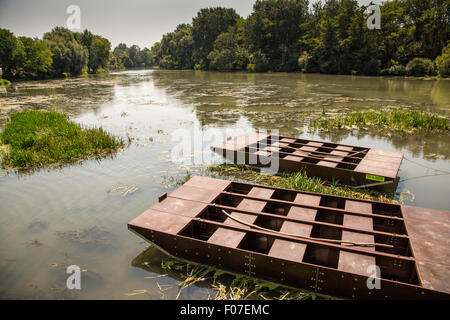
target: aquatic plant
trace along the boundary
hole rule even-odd
[[[191,173],[187,172],[185,176],[181,179],[178,179],[176,182],[177,185],[182,185],[191,179],[192,176]]]
[[[182,291],[190,286],[202,281],[211,281],[210,286],[216,295],[212,299],[219,300],[237,300],[250,298],[286,300],[315,299],[316,295],[313,293],[297,289],[287,288],[272,282],[265,281],[241,275],[232,275],[223,270],[214,268],[209,266],[194,265],[171,259],[161,260],[161,268],[169,274],[172,272],[179,272],[184,279],[179,285],[178,293],[176,299],[178,299]]]
[[[222,177],[231,177],[236,179],[272,187],[291,189],[312,192],[327,194],[337,196],[341,196],[359,199],[374,200],[386,202],[395,202],[386,195],[373,190],[367,190],[363,189],[356,191],[350,187],[342,185],[338,185],[337,180],[330,184],[316,177],[309,177],[302,171],[291,173],[286,173],[282,175],[274,175],[264,174],[248,166],[240,165],[220,164],[222,165],[213,165],[208,168],[211,174]]]
[[[414,130],[439,131],[446,131],[450,129],[450,121],[446,118],[440,116],[436,114],[411,110],[405,110],[393,109],[395,110],[381,111],[355,112],[340,116],[332,116],[322,115],[317,118],[311,120],[309,128],[326,130],[341,129],[341,128],[348,129],[355,128],[362,129],[370,127],[374,127],[380,129],[387,129],[397,131],[404,131],[408,132]]]
[[[123,141],[114,137],[100,128],[83,128],[79,125],[69,121],[66,115],[55,111],[40,111],[30,110],[12,114],[9,122],[0,136],[0,144],[7,145],[9,148],[1,148],[2,166],[9,169],[28,169],[37,167],[52,166],[76,162],[90,158],[96,158],[111,154],[123,146]]]

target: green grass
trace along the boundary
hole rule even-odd
[[[229,177],[272,187],[298,190],[303,191],[327,194],[336,196],[340,196],[358,199],[373,200],[387,202],[395,202],[388,195],[371,190],[360,190],[356,191],[350,187],[342,185],[338,185],[337,182],[330,184],[316,177],[309,177],[303,172],[298,172],[280,175],[273,175],[263,174],[245,165],[236,165],[223,164],[219,165],[209,166],[209,170],[214,176]]]
[[[233,275],[226,272],[226,271],[207,266],[197,265],[191,265],[187,263],[171,259],[161,260],[161,268],[168,274],[173,272],[180,273],[184,280],[179,285],[179,290],[176,299],[178,299],[182,291],[190,286],[200,282],[208,281],[210,288],[214,291],[215,295],[212,299],[219,300],[225,300],[258,299],[293,300],[313,300],[317,298],[315,293],[297,289],[287,288],[272,282],[265,281],[241,275]]]
[[[12,114],[9,122],[4,130],[0,135],[0,144],[4,146],[0,150],[2,157],[2,166],[7,169],[16,169],[21,170],[39,167],[56,166],[80,161],[86,159],[99,157],[111,154],[123,146],[123,141],[117,139],[100,128],[85,129],[79,125],[69,121],[66,115],[55,111],[24,111]]]
[[[435,114],[410,110],[390,110],[388,111],[379,111],[357,112],[347,114],[343,116],[320,116],[319,118],[311,120],[310,127],[317,129],[329,130],[345,128],[346,129],[356,128],[360,129],[372,127],[382,129],[397,131],[404,131],[409,132],[414,130],[437,131],[448,131],[450,128],[450,121]]]

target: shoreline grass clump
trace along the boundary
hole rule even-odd
[[[369,128],[388,129],[394,131],[401,131],[410,132],[415,130],[434,131],[446,131],[450,130],[450,121],[447,119],[436,114],[425,112],[421,112],[413,110],[389,110],[385,111],[378,111],[356,112],[350,113],[343,116],[329,116],[323,115],[316,119],[312,119],[310,123],[310,127],[316,129],[328,130],[339,129],[351,129],[355,128],[362,129]]]
[[[372,190],[362,189],[356,191],[350,187],[342,185],[338,185],[338,182],[328,183],[316,177],[309,177],[302,171],[280,175],[275,175],[263,174],[248,166],[244,165],[224,164],[210,166],[208,169],[214,176],[228,177],[271,187],[290,189],[309,192],[321,193],[330,195],[346,197],[358,199],[379,201],[392,203],[396,200],[392,200],[389,195]]]
[[[25,170],[39,167],[58,166],[67,163],[78,162],[85,159],[101,157],[112,153],[124,146],[123,141],[114,137],[100,128],[83,128],[79,125],[69,121],[67,115],[54,111],[41,111],[29,110],[12,114],[9,122],[0,136],[0,143],[3,147],[1,152],[2,160],[2,166],[7,169]]]

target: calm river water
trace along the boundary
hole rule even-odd
[[[450,177],[446,175],[428,176],[437,173],[422,166],[450,171],[450,135],[402,135],[376,131],[368,133],[341,131],[330,133],[308,132],[301,117],[316,112],[340,113],[344,111],[404,107],[432,111],[450,117],[450,81],[391,78],[288,74],[215,73],[187,71],[137,70],[83,78],[15,83],[6,94],[0,94],[0,130],[4,128],[9,110],[34,109],[56,109],[70,114],[72,120],[87,127],[99,126],[131,143],[113,159],[91,160],[57,169],[44,169],[31,173],[19,174],[0,171],[0,299],[162,299],[174,299],[177,295],[180,276],[167,277],[161,267],[162,254],[126,229],[127,222],[155,203],[158,196],[177,188],[177,180],[183,179],[187,173],[207,174],[207,165],[222,161],[209,152],[209,145],[231,136],[252,130],[277,129],[281,135],[312,138],[348,144],[402,151],[409,160],[404,160],[399,173],[401,180],[395,197],[408,204],[450,210],[449,187]],[[82,290],[66,290],[66,266],[76,264],[82,269]],[[215,294],[206,284],[182,290],[180,299],[204,299]],[[185,153],[178,152],[182,141],[193,142]]]

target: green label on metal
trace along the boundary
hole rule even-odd
[[[366,175],[366,179],[369,180],[381,182],[384,182],[385,181],[385,177],[375,175],[367,174]]]

